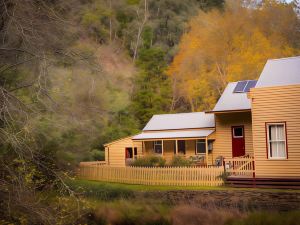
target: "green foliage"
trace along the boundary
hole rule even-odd
[[[93,161],[104,161],[105,159],[105,152],[103,151],[101,151],[97,149],[93,149],[91,152],[93,159]]]
[[[111,118],[108,122],[104,129],[103,128],[102,134],[97,143],[95,147],[103,150],[103,144],[107,143],[109,142],[120,138],[129,136],[137,133],[140,132],[137,120],[135,119],[133,114],[128,109],[124,109],[117,112],[112,113]]]
[[[141,127],[143,127],[152,116],[152,115],[167,112],[169,108],[171,100],[171,89],[170,82],[164,73],[166,67],[166,63],[164,59],[165,55],[164,51],[159,48],[141,49],[139,60],[138,58],[137,65],[142,71],[136,76],[135,83],[136,86],[133,94],[132,107],[131,105],[132,112],[138,120]]]
[[[148,27],[145,27],[143,32],[142,35],[143,43],[143,47],[146,49],[150,49],[148,48],[152,47],[153,38],[154,36],[153,31],[151,27],[147,26]]]
[[[192,164],[193,163],[189,160],[181,156],[174,156],[170,162],[169,165],[171,166],[182,167],[187,166],[191,166]]]
[[[133,191],[123,186],[111,185],[108,183],[101,183],[92,181],[80,180],[67,180],[67,184],[71,189],[72,190],[85,196],[99,200],[108,200],[121,199],[125,198],[125,199],[133,197],[134,193]]]
[[[137,62],[137,66],[144,71],[148,73],[149,78],[151,78],[151,76],[161,76],[164,69],[166,69],[167,64],[164,57],[165,57],[165,52],[160,48],[155,47],[157,48],[146,49],[142,49],[139,54],[139,58]]]
[[[133,161],[131,165],[131,166],[142,167],[162,167],[166,165],[166,160],[163,158],[159,156],[155,156],[149,155],[151,156],[147,156],[139,158],[138,159]]]
[[[127,0],[127,2],[126,0],[127,4],[132,5],[138,5],[140,2],[140,0]]]

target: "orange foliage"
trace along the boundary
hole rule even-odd
[[[227,84],[228,82],[246,79],[257,79],[259,76],[264,65],[268,59],[291,56],[299,54],[299,37],[299,21],[291,6],[270,0],[258,8],[241,6],[238,0],[229,2],[223,12],[217,10],[206,13],[200,11],[199,15],[190,21],[190,30],[182,38],[180,43],[178,52],[168,69],[167,73],[176,84],[176,89],[174,94],[179,98],[183,98],[190,104],[190,108],[194,111],[211,109]]]

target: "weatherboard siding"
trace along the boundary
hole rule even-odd
[[[221,113],[215,114],[216,127],[214,148],[212,153],[213,155],[213,160],[215,160],[218,156],[222,156],[226,158],[232,158],[232,136],[231,132],[232,126],[244,126],[245,144],[245,154],[249,154],[252,155],[253,153],[252,133],[251,112],[238,112],[236,113]]]
[[[117,141],[110,143],[109,144],[105,146],[105,161],[106,161],[108,165],[113,166],[119,167],[120,166],[125,166],[125,149],[128,148],[137,147],[137,154],[140,155],[142,154],[142,143],[140,142],[133,142],[131,138],[133,137],[126,137],[128,138],[121,139]]]
[[[168,163],[172,160],[175,155],[175,140],[164,140],[163,144],[163,148],[164,148],[162,157],[165,159],[166,159],[167,163]],[[182,156],[188,159],[192,156],[195,156],[196,154],[196,140],[195,139],[191,140],[185,140],[186,155],[179,153],[178,152],[178,156]],[[145,149],[144,154],[145,156],[150,155],[155,155],[154,152],[153,148],[154,144],[153,141],[145,141]],[[209,154],[208,160],[208,164],[210,165],[214,163],[213,162],[212,154]],[[177,140],[181,140],[183,139],[179,139]],[[211,137],[210,137],[211,139],[213,138]]]
[[[251,90],[250,95],[252,99],[252,109],[253,131],[253,137],[255,160],[256,176],[259,177],[300,177],[300,85],[290,85],[288,86],[274,87],[256,88]],[[267,154],[266,130],[265,128],[266,122],[286,122],[288,155],[288,159],[276,160],[268,159]]]

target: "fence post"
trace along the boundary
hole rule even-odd
[[[187,167],[184,167],[184,172],[185,178],[184,176],[185,180],[184,178],[185,182],[185,186],[187,186]]]

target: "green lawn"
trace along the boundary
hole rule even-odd
[[[80,187],[84,189],[91,189],[96,190],[94,189],[105,190],[113,190],[136,191],[160,191],[183,190],[193,190],[197,191],[216,190],[239,190],[262,191],[272,191],[276,192],[280,191],[280,192],[284,191],[291,192],[289,191],[296,192],[300,192],[300,190],[288,190],[270,189],[248,188],[234,188],[222,186],[217,187],[203,186],[169,186],[141,185],[129,184],[117,183],[113,183],[98,181],[92,181],[80,179],[76,179],[68,182],[72,187]]]

